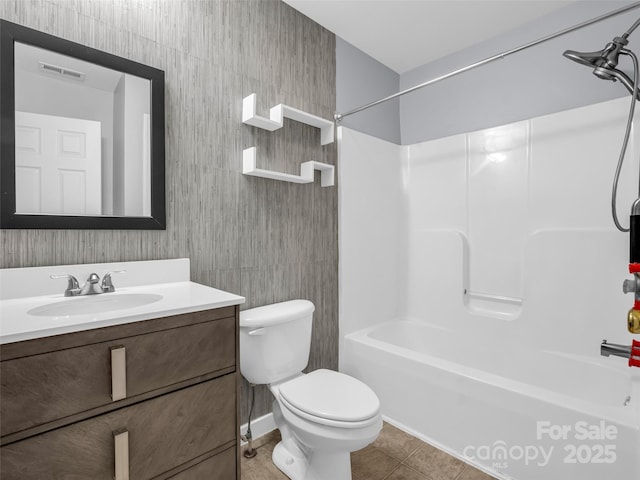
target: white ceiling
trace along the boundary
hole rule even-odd
[[[283,0],[288,4],[356,47],[400,74],[518,27],[579,0]]]

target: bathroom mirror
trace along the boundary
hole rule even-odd
[[[0,19],[0,181],[1,185],[0,210],[1,228],[96,229],[165,229],[164,92],[164,75],[163,71],[6,21]]]

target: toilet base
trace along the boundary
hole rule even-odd
[[[273,463],[288,477],[293,480],[302,480],[307,470],[308,463],[306,457],[295,456],[288,451],[282,442],[279,442],[275,447],[272,456]]]
[[[351,472],[350,452],[330,452],[312,451],[309,458],[291,453],[285,446],[283,442],[279,442],[274,449],[272,459],[275,465],[288,477],[292,480],[352,480]]]

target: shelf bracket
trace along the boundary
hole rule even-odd
[[[305,162],[301,164],[300,175],[295,175],[256,168],[256,147],[251,147],[243,150],[243,174],[253,176],[301,184],[314,182],[314,170],[319,170],[321,173],[321,187],[334,186],[334,179],[335,169],[333,165],[312,161]]]
[[[321,129],[321,145],[326,145],[334,142],[334,122],[322,118],[292,107],[282,104],[278,104],[270,109],[269,118],[260,116],[256,114],[257,97],[255,92],[243,99],[243,105],[242,122],[268,131],[274,131],[283,127],[283,121],[284,117]]]

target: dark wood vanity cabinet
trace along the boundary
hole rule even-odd
[[[217,309],[8,344],[0,347],[0,418],[2,446],[0,450],[0,479],[5,480],[56,479],[127,480],[160,479],[197,480],[201,479],[224,480],[239,478],[238,343],[238,307],[232,306]]]

